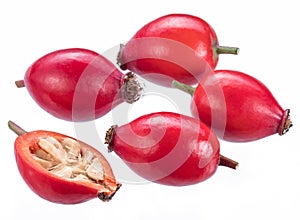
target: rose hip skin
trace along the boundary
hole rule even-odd
[[[193,99],[191,105],[191,109],[193,116],[199,119],[214,130],[216,134],[225,140],[235,142],[245,142],[257,140],[277,133],[281,135],[287,132],[292,125],[289,114],[289,109],[284,110],[279,104],[268,88],[261,82],[255,78],[242,72],[230,70],[216,70],[214,75],[209,75],[201,81],[195,89],[189,88],[193,95]],[[215,94],[214,92],[216,87],[220,87],[223,94]],[[180,88],[184,88],[180,84],[174,83],[175,87]],[[221,106],[222,99],[225,99],[225,106]],[[224,129],[223,124],[225,125],[225,131]]]
[[[113,126],[107,131],[106,142],[110,151],[114,151],[132,170],[142,177],[150,181],[165,185],[180,186],[195,184],[205,180],[212,176],[219,165],[227,166],[236,169],[237,163],[220,155],[220,146],[217,137],[210,131],[208,127],[194,118],[170,112],[159,112],[142,116],[129,123],[119,127]]]
[[[20,87],[25,86],[32,97],[38,104],[42,108],[52,115],[61,119],[72,121],[85,121],[95,119],[104,115],[117,105],[124,101],[133,102],[138,99],[140,88],[135,87],[137,91],[127,92],[128,84],[136,86],[133,74],[129,74],[123,75],[109,60],[97,53],[88,49],[78,48],[71,48],[54,51],[45,55],[33,63],[26,72],[24,80],[15,82]]]
[[[189,85],[197,84],[202,75],[206,71],[208,67],[214,69],[218,63],[219,54],[225,53],[238,54],[238,48],[219,46],[216,34],[212,27],[205,21],[198,17],[186,14],[169,14],[156,19],[143,26],[120,50],[119,59],[119,63],[122,69],[128,69],[140,75],[149,80],[161,85],[170,87],[173,79]]]
[[[15,141],[14,149],[17,166],[22,177],[31,190],[44,199],[53,203],[68,204],[72,204],[81,203],[98,197],[103,201],[109,201],[117,191],[121,185],[116,180],[109,164],[103,155],[98,151],[92,147],[84,143],[79,141],[81,153],[90,152],[100,160],[104,171],[104,180],[100,183],[93,183],[86,181],[80,181],[72,179],[67,179],[52,173],[44,168],[38,161],[34,159],[34,153],[40,149],[38,143],[41,138],[48,137],[56,138],[57,140],[61,140],[65,138],[72,138],[62,134],[50,131],[38,130],[36,131],[26,132],[10,121],[8,124],[13,131],[19,135]]]

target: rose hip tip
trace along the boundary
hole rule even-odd
[[[117,187],[113,193],[109,194],[102,192],[98,193],[98,197],[101,201],[106,202],[110,201],[122,185],[123,184],[118,183],[120,184],[117,184]]]
[[[117,61],[117,65],[123,70],[125,70],[127,69],[123,67],[123,69],[122,66],[123,66],[121,60],[121,56],[122,50],[124,47],[126,45],[121,43],[119,47],[119,49],[116,60]]]
[[[139,100],[142,95],[143,91],[143,88],[140,83],[135,74],[131,72],[129,72],[125,74],[124,79],[124,86],[122,87],[123,91],[122,92],[124,100],[128,103],[131,104]]]
[[[112,152],[113,150],[113,140],[115,132],[115,130],[118,126],[116,125],[111,126],[106,132],[104,145],[105,144],[107,144],[108,152]]]
[[[293,126],[290,116],[290,109],[288,109],[284,111],[283,119],[282,120],[281,125],[280,125],[278,130],[278,134],[281,136],[287,133],[292,126]]]

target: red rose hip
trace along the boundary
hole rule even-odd
[[[220,145],[217,138],[206,125],[193,118],[179,114],[170,112],[158,112],[142,116],[125,125],[119,126],[113,126],[107,131],[106,138],[106,142],[110,151],[114,151],[132,170],[142,177],[150,181],[165,185],[180,186],[195,184],[205,180],[212,176],[219,165],[227,166],[235,169],[238,164],[231,160],[220,155]]]
[[[128,69],[136,73],[149,80],[161,85],[170,87],[173,79],[189,85],[197,84],[202,76],[207,70],[207,68],[215,68],[219,58],[219,54],[225,53],[238,54],[239,49],[234,47],[225,47],[219,46],[218,40],[215,32],[211,26],[205,21],[198,17],[186,14],[169,14],[158,18],[148,23],[141,28],[136,33],[125,45],[121,47],[119,55],[119,64],[123,70]]]
[[[68,204],[72,204],[81,203],[97,197],[103,201],[109,201],[114,195],[121,185],[116,180],[112,170],[108,162],[102,154],[92,147],[71,137],[65,135],[50,131],[39,130],[27,132],[11,121],[7,123],[15,133],[19,135],[15,141],[14,149],[17,166],[22,177],[31,190],[44,199],[53,203]]]
[[[21,87],[25,86],[32,97],[36,101],[38,105],[52,115],[61,119],[72,121],[86,121],[96,119],[104,115],[117,105],[125,101],[131,103],[139,99],[141,89],[134,75],[131,73],[124,75],[116,66],[103,56],[91,50],[80,48],[70,48],[54,51],[47,54],[35,61],[28,69],[25,75],[24,80],[16,81],[17,86]]]
[[[292,125],[289,114],[290,110],[284,110],[272,94],[270,90],[261,82],[255,78],[239,71],[229,70],[218,70],[213,74],[207,75],[196,88],[191,87],[175,81],[173,82],[173,86],[188,92],[193,96],[191,106],[191,110],[194,117],[198,118],[207,125],[212,128],[219,137],[225,140],[235,142],[245,142],[257,140],[277,133],[281,135],[285,134]],[[222,92],[217,92],[219,88]]]

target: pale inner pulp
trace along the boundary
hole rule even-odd
[[[68,179],[78,181],[86,181],[96,183],[101,183],[104,178],[104,173],[103,168],[99,159],[91,152],[87,151],[82,153],[80,149],[80,144],[76,140],[69,138],[63,138],[62,141],[58,141],[56,138],[48,136],[50,137],[40,138],[38,144],[40,148],[36,150],[33,154],[33,158],[46,169],[50,172],[58,176]]]

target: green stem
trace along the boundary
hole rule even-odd
[[[237,55],[239,52],[239,48],[235,47],[221,46],[216,46],[216,50],[217,54],[232,54]]]
[[[172,87],[176,88],[185,92],[191,95],[192,97],[195,91],[195,88],[186,84],[178,82],[179,81],[173,80],[172,85]]]
[[[19,136],[23,134],[28,133],[26,131],[13,122],[12,121],[8,121],[8,127],[15,133]]]

